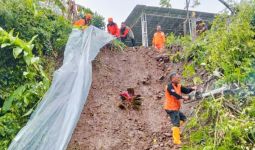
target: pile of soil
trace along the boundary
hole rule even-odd
[[[163,108],[164,98],[164,88],[167,83],[158,80],[172,69],[165,69],[165,66],[156,61],[157,53],[150,49],[140,48],[130,48],[122,52],[114,52],[106,49],[102,50],[93,64],[93,81],[88,99],[83,111],[68,148],[68,150],[92,150],[96,149],[111,150],[128,149],[132,150],[143,149],[159,149],[161,150],[173,148],[171,133],[171,125],[170,120]],[[135,94],[140,94],[143,98],[142,104],[140,110],[138,111],[132,109],[128,110],[121,110],[118,106],[120,101],[119,96],[119,92],[131,87],[135,89]],[[186,115],[190,115],[192,103],[187,105],[183,105],[183,111]],[[168,68],[177,68],[181,67],[181,63],[179,66],[168,66]]]

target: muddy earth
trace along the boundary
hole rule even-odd
[[[138,150],[175,149],[172,143],[171,130],[171,125],[170,120],[163,108],[164,98],[164,88],[167,82],[159,80],[159,79],[170,71],[175,70],[183,66],[177,65],[164,66],[164,64],[158,62],[155,58],[158,54],[151,49],[137,48],[136,49],[130,48],[122,52],[115,52],[105,49],[101,51],[97,58],[93,63],[93,81],[88,99],[74,133],[68,147],[68,150]],[[135,94],[140,94],[143,98],[142,104],[139,111],[131,109],[125,110],[121,110],[118,106],[120,101],[119,96],[119,92],[131,87],[135,89]],[[183,105],[182,111],[188,116],[192,110],[192,103],[187,105]]]

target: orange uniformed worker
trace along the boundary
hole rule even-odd
[[[90,25],[91,25],[92,15],[91,14],[87,14],[83,17],[85,18],[82,18],[75,22],[74,22],[73,26],[74,24],[74,27],[81,28],[85,28]]]
[[[196,23],[196,36],[200,36],[201,34],[207,30],[207,28],[206,24],[203,20],[199,19],[198,20]]]
[[[157,30],[155,34],[154,32],[154,35],[152,43],[153,45],[156,49],[161,50],[163,47],[164,49],[165,43],[165,36],[164,32],[161,31],[161,27],[159,24],[156,29]]]
[[[109,17],[111,18],[108,18],[107,30],[109,34],[110,34],[118,38],[119,38],[120,34],[120,32],[118,26],[114,21],[113,23],[113,18]]]
[[[171,122],[173,125],[172,129],[173,143],[177,145],[181,144],[180,135],[180,125],[183,125],[186,120],[186,116],[180,111],[181,105],[181,101],[183,100],[187,100],[190,98],[187,96],[182,96],[182,93],[187,94],[188,94],[194,90],[196,89],[196,87],[188,88],[185,87],[180,84],[180,75],[179,75],[176,73],[172,73],[170,76],[170,82],[166,87],[165,92],[165,96],[166,100],[165,101],[164,108],[167,113],[170,117],[171,118]]]

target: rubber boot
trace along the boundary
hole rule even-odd
[[[173,137],[173,143],[177,145],[180,145],[181,144],[180,135],[180,128],[178,127],[174,127],[172,128],[173,134],[172,133]]]

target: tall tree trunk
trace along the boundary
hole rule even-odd
[[[188,23],[189,31],[190,33],[190,27],[191,29],[190,23],[190,19],[189,10],[190,0],[186,0],[186,8],[187,14],[186,19],[186,23]],[[191,36],[191,33],[190,34]]]

